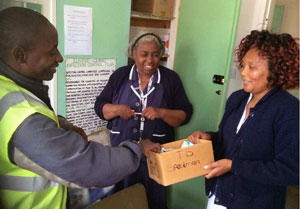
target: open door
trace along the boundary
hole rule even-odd
[[[217,128],[223,113],[226,100],[226,93],[231,65],[240,5],[240,0],[234,0],[230,1],[224,0],[190,0],[186,1],[181,1],[179,15],[178,29],[174,63],[174,69],[180,76],[182,80],[187,94],[194,108],[193,116],[190,122],[186,125],[176,130],[176,138],[179,139],[185,138],[195,130],[212,131],[217,130]],[[171,209],[198,209],[206,207],[207,201],[204,191],[204,178],[200,177],[170,186],[168,192],[168,207]]]

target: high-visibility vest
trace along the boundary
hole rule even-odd
[[[14,133],[22,122],[29,116],[35,113],[39,113],[44,115],[55,121],[59,127],[58,119],[54,112],[47,107],[41,100],[27,90],[19,86],[14,82],[6,77],[0,75],[0,208],[7,209],[62,209],[66,208],[67,188],[57,183],[44,178],[35,173],[25,169],[20,168],[9,160],[8,145]]]

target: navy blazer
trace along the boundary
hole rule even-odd
[[[229,98],[226,104],[225,112],[219,127],[219,131],[215,133],[211,133],[215,156],[215,160],[227,158],[232,160],[232,167],[230,172],[222,176],[211,179],[206,181],[206,193],[213,192],[216,196],[215,203],[227,206],[228,209],[281,209],[285,208],[286,189],[287,185],[299,185],[299,100],[279,87],[275,87],[270,91],[251,109],[248,117],[240,129],[236,134],[237,127],[250,94],[242,90],[233,93]]]
[[[193,109],[192,105],[189,101],[180,78],[176,72],[162,66],[159,66],[159,71],[154,76],[152,86],[154,87],[154,91],[147,97],[147,106],[177,110],[183,110],[186,114],[186,118],[181,125],[187,124],[192,116]],[[106,103],[117,104],[125,104],[137,112],[141,112],[141,106],[140,101],[132,89],[134,87],[138,87],[138,77],[136,69],[131,66],[125,66],[118,69],[111,75],[107,84],[101,93],[97,98],[95,104],[95,112],[101,119],[105,119],[102,112],[103,107]],[[135,140],[139,140],[140,116],[135,116],[126,120],[119,117],[114,118],[108,121],[107,128],[111,130],[111,142],[112,146],[118,146],[120,142],[130,139]],[[162,120],[160,119],[150,120],[146,120],[143,134],[143,138],[147,138],[159,143],[163,144],[174,140],[174,129]]]

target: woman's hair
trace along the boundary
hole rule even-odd
[[[159,54],[161,58],[164,55],[165,51],[165,47],[164,43],[159,36],[153,33],[145,33],[141,35],[134,38],[129,44],[127,50],[127,56],[130,58],[134,57],[133,56],[133,51],[138,47],[140,43],[147,42],[155,42],[157,45],[159,49]]]
[[[248,35],[242,39],[237,49],[236,48],[237,61],[241,67],[243,58],[250,49],[255,48],[259,50],[259,55],[268,59],[268,66],[269,70],[268,81],[270,87],[278,86],[282,86],[283,89],[290,89],[299,88],[299,46],[298,39],[294,39],[290,34],[272,34],[266,30],[260,31],[254,30]]]

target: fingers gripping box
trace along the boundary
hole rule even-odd
[[[200,139],[198,144],[189,147],[181,148],[181,146],[185,140],[181,140],[161,145],[166,150],[172,150],[167,152],[157,153],[151,152],[149,158],[148,156],[147,161],[149,176],[153,179],[158,183],[166,186],[183,181],[196,177],[207,174],[209,170],[204,169],[204,166],[215,161],[214,160],[212,145],[211,141],[205,140]]]

